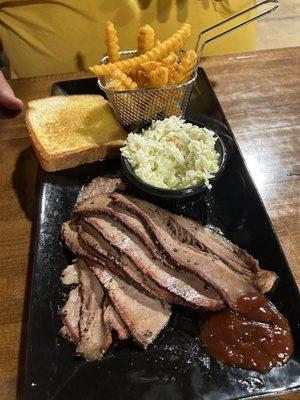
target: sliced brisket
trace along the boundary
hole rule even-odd
[[[211,285],[218,291],[227,303],[233,304],[239,296],[255,294],[258,292],[258,286],[256,280],[246,275],[244,276],[236,273],[225,264],[217,257],[201,251],[183,243],[172,236],[169,228],[165,221],[160,218],[160,215],[153,211],[147,202],[115,193],[114,192],[111,196],[115,201],[140,219],[159,245],[161,249],[172,262],[185,269],[192,272]]]
[[[164,218],[166,224],[169,224],[174,234],[180,241],[185,242],[217,256],[224,262],[238,272],[244,274],[250,274],[259,270],[258,261],[256,260],[246,252],[228,240],[223,236],[212,230],[207,228],[191,219],[170,213],[165,210],[159,209],[162,218]]]
[[[181,281],[179,282],[187,285],[186,290],[188,292],[192,288],[196,290],[198,294],[215,299],[219,299],[215,291],[207,284],[193,274],[182,271],[179,273],[162,257],[152,240],[148,232],[136,216],[133,216],[128,212],[119,207],[115,207],[107,196],[98,196],[92,199],[82,202],[75,210],[76,215],[99,215],[102,219],[106,216],[117,222],[121,228],[125,227],[127,229],[123,233],[123,238],[125,238],[124,233],[129,237],[137,237],[142,243],[138,242],[154,263],[160,269],[162,274],[165,270],[165,278],[168,279],[166,273],[170,274]],[[188,302],[181,291],[180,296],[172,289],[173,299],[163,298],[167,301],[174,303],[185,304],[192,307],[204,306],[202,302],[203,298],[201,296],[201,305],[188,294]],[[108,243],[108,239],[106,246],[110,246],[110,251],[108,251],[118,258],[118,254],[119,248],[113,249]],[[131,269],[137,269],[133,265],[132,257],[123,262],[127,265],[131,265]],[[144,273],[144,279],[150,276],[150,270],[146,267],[149,274],[145,274],[144,269],[138,268]],[[97,240],[102,242],[102,246],[106,247],[101,239],[98,234]],[[159,284],[151,275],[150,279]],[[222,306],[220,301],[218,307]],[[87,232],[87,227],[83,229]],[[125,254],[128,256],[128,252]]]
[[[78,257],[78,270],[80,283],[82,303],[81,304],[79,329],[80,327],[80,340],[75,351],[82,355],[89,361],[93,361],[100,358],[110,347],[112,340],[110,330],[105,324],[103,318],[103,310],[104,292],[101,284],[92,271],[87,266],[84,260]]]
[[[260,269],[258,261],[246,252],[234,244],[218,233],[206,228],[202,225],[191,219],[173,214],[152,204],[138,199],[133,200],[137,206],[141,206],[148,215],[154,215],[157,220],[161,221],[162,225],[168,228],[172,236],[180,242],[189,244],[199,250],[203,249],[207,252],[217,257],[221,260],[235,272],[243,275],[247,275],[254,281],[257,288],[264,293],[270,290],[278,278],[274,272]]]
[[[90,361],[98,359],[108,350],[112,342],[112,332],[121,340],[131,337],[145,349],[152,342],[169,321],[171,314],[171,303],[180,304],[194,308],[202,308],[216,310],[224,307],[224,303],[233,304],[239,296],[251,295],[270,290],[277,278],[274,273],[259,268],[258,261],[222,236],[191,219],[173,214],[168,211],[140,199],[116,193],[125,191],[125,186],[119,178],[97,178],[80,191],[74,210],[75,218],[64,223],[61,229],[61,235],[68,248],[79,257],[77,263],[69,266],[62,273],[61,280],[65,285],[78,284],[76,288],[70,291],[68,299],[60,313],[64,324],[60,333],[77,345],[76,352]]]
[[[124,278],[128,281],[144,291],[145,293],[164,301],[171,303],[176,302],[176,298],[167,291],[162,288],[158,287],[155,283],[145,276],[138,270],[130,259],[124,255],[120,254],[117,250],[104,240],[102,236],[89,224],[83,220],[80,222],[85,229],[79,228],[79,233],[80,237],[85,244],[96,253],[99,252],[100,255],[106,254],[106,261],[105,265],[108,269],[122,278]]]
[[[169,305],[158,300],[148,296],[101,266],[89,263],[90,268],[92,269],[99,280],[106,289],[111,302],[125,324],[133,338],[145,349],[153,341],[168,322],[171,315],[171,310]]]
[[[120,178],[108,178],[98,177],[93,180],[90,184],[82,188],[78,195],[76,203],[80,203],[80,202],[98,195],[104,194],[108,194],[112,193],[117,190],[121,192],[125,191],[126,187]]]
[[[74,208],[73,212],[77,215],[84,216],[105,215],[109,216],[125,226],[143,242],[156,258],[161,258],[160,253],[158,252],[156,247],[149,235],[142,222],[137,218],[128,212],[124,209],[113,204],[114,202],[106,195],[100,195],[82,202]]]
[[[64,306],[59,313],[62,319],[63,325],[59,333],[63,336],[67,336],[69,340],[76,344],[78,343],[80,339],[79,322],[80,318],[81,302],[81,298],[78,287],[77,287],[69,292],[68,300],[66,302]]]
[[[223,236],[212,230],[191,219],[171,213],[152,204],[148,203],[148,207],[160,217],[170,229],[169,231],[174,237],[180,241],[191,245],[204,251],[215,255],[227,265],[238,273],[251,276],[254,273],[260,271],[258,261],[245,251],[241,249]],[[149,238],[149,234],[141,222],[124,209],[120,213],[120,207],[114,205],[110,198],[106,195],[98,195],[89,200],[89,198],[77,205],[74,210],[74,214],[86,215],[100,213],[108,215],[115,219],[121,223],[126,225],[128,229],[142,240],[156,257],[160,256],[154,244]],[[267,287],[271,288],[278,277],[272,271],[268,271],[262,274],[259,274],[258,287],[265,292]]]
[[[156,259],[142,242],[122,225],[121,225],[111,218],[104,215],[100,218],[92,217],[85,217],[84,220],[100,233],[105,240],[120,253],[128,257],[141,272],[161,288],[166,290],[174,296],[178,298],[178,300],[191,307],[201,307],[209,309],[218,309],[223,306],[223,302],[215,291],[211,287],[206,287],[204,282],[193,275],[186,271],[179,271],[166,265],[158,259]]]
[[[62,239],[66,245],[69,249],[71,251],[75,254],[83,257],[93,262],[101,262],[101,259],[94,254],[85,244],[78,236],[78,219],[72,219],[74,220],[67,221],[62,225],[61,230],[61,235]]]
[[[85,230],[83,230],[81,225],[78,225],[79,219],[74,219],[63,224],[62,231],[62,237],[69,249],[75,254],[83,257],[93,262],[100,263],[108,268],[122,277],[127,276],[132,283],[142,287],[145,292],[164,301],[174,302],[174,298],[166,291],[160,288],[151,281],[143,276],[134,266],[131,261],[124,258],[120,259],[119,254],[104,241],[100,236],[96,239],[88,233],[92,229],[89,224],[85,224]],[[114,251],[116,256],[114,257]],[[95,233],[97,235],[96,230]]]
[[[103,316],[105,324],[110,328],[110,330],[114,331],[117,333],[118,339],[123,340],[130,338],[130,334],[124,323],[117,312],[115,310],[113,306],[108,299],[106,299],[104,304],[103,311]]]
[[[259,289],[262,293],[265,293],[271,290],[278,278],[278,277],[274,272],[266,270],[260,269],[257,273],[257,282]]]

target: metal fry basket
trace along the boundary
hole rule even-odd
[[[143,88],[132,90],[113,90],[106,87],[104,78],[98,78],[98,84],[100,89],[104,91],[117,118],[122,125],[131,131],[140,125],[150,121],[158,116],[163,116],[167,117],[174,115],[180,117],[184,115],[188,105],[191,92],[195,81],[197,77],[197,71],[195,71],[190,80],[182,84],[155,89],[147,89]],[[236,29],[240,28],[257,20],[276,10],[279,5],[279,0],[265,0],[201,32],[198,36],[196,47],[196,51],[198,55],[198,63],[199,63],[205,46],[215,40]],[[217,29],[228,25],[246,13],[248,18],[245,22],[235,24],[215,35],[205,39],[205,37],[210,35]],[[136,51],[121,51],[121,59],[126,59],[136,55]],[[254,16],[250,13],[259,8],[263,8],[262,12]],[[101,63],[108,63],[108,56],[101,59]]]
[[[133,90],[122,90],[118,91],[107,88],[103,78],[98,79],[99,87],[104,91],[117,118],[121,124],[129,129],[134,129],[139,125],[149,121],[160,114],[166,117],[173,115],[181,116],[185,113],[194,82],[197,76],[196,70],[190,80],[183,84],[170,86],[156,89],[146,89],[142,88]],[[125,51],[121,53],[121,60],[136,55],[136,51]],[[107,63],[108,59],[106,56],[101,62]]]
[[[181,116],[185,113],[188,103],[193,84],[197,76],[197,72],[195,72],[188,82],[182,84],[156,89],[149,89],[121,90],[119,91],[106,88],[103,77],[98,79],[99,87],[104,91],[117,118],[121,124],[129,129],[133,129],[139,125],[149,121],[158,115],[162,115],[167,117],[172,115]],[[122,59],[134,56],[136,51],[121,52]],[[101,61],[107,63],[107,56]]]

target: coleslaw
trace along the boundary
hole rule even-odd
[[[131,164],[136,175],[142,180],[155,187],[169,189],[179,189],[189,187],[204,182],[207,187],[211,188],[209,181],[217,172],[219,168],[218,162],[220,155],[215,149],[215,144],[218,139],[214,132],[206,128],[187,123],[182,119],[172,116],[163,120],[154,121],[150,127],[139,134],[135,133],[130,133],[127,138],[121,151],[123,156],[127,158]]]

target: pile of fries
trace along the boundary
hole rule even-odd
[[[116,30],[112,22],[108,21],[105,26],[105,43],[107,48],[108,62],[107,64],[96,65],[89,68],[94,74],[102,78],[107,88],[113,90],[134,90],[140,88],[162,88],[183,83],[188,81],[192,75],[196,67],[197,61],[197,53],[193,50],[189,50],[185,52],[181,52],[183,46],[190,35],[191,29],[190,24],[184,24],[178,31],[162,42],[156,39],[154,30],[150,25],[146,25],[140,28],[137,39],[137,55],[133,57],[121,60],[121,56],[118,35]]]

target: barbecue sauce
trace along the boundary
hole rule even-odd
[[[255,370],[261,373],[267,373],[272,367],[284,365],[292,355],[294,348],[293,341],[288,322],[278,311],[273,304],[266,299],[264,295],[260,295],[249,297],[240,297],[235,304],[231,307],[212,314],[207,319],[202,326],[201,335],[205,350],[219,361],[233,366],[251,370]]]

